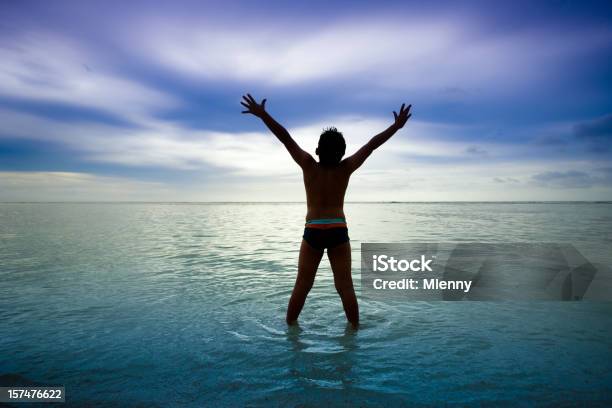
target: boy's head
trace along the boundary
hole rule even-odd
[[[319,157],[319,162],[324,165],[337,165],[345,154],[346,145],[342,134],[335,127],[331,127],[324,130],[320,137],[316,153]]]

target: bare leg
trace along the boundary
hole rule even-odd
[[[335,287],[342,301],[345,314],[348,320],[354,328],[358,328],[359,318],[359,314],[358,305],[353,285],[351,273],[351,251],[350,242],[345,243],[327,250],[329,260],[333,271]]]
[[[289,303],[287,311],[286,320],[288,324],[293,324],[297,319],[303,307],[306,297],[313,285],[316,273],[324,251],[314,248],[304,240],[302,240],[299,257],[297,278],[295,284]]]

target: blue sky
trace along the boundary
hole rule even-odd
[[[300,173],[283,148],[256,118],[241,114],[240,98],[244,91],[268,100],[267,110],[285,125],[302,147],[313,153],[322,128],[334,125],[346,136],[349,154],[393,121],[392,111],[404,102],[413,103],[413,116],[406,127],[371,157],[353,178],[347,200],[612,200],[612,5],[608,2],[438,2],[225,2],[4,2],[0,9],[0,201],[133,200],[174,201],[302,201],[304,196]]]

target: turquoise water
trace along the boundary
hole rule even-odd
[[[360,299],[362,327],[357,333],[347,328],[328,264],[324,259],[297,328],[288,329],[284,322],[285,307],[292,287],[305,213],[304,204],[23,204],[0,204],[0,386],[21,383],[65,385],[68,405],[167,406],[300,406],[341,405],[362,406],[467,404],[518,405],[544,404],[553,406],[577,401],[594,405],[612,405],[612,304],[588,302],[396,302]],[[359,243],[364,242],[571,242],[590,262],[612,265],[612,204],[600,203],[422,203],[387,204],[347,204],[346,211],[353,248],[354,281],[359,286]]]

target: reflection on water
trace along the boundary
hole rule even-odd
[[[7,384],[26,381],[30,384],[65,384],[69,402],[102,406],[118,400],[124,405],[229,405],[363,405],[471,403],[485,402],[508,403],[515,398],[555,405],[568,401],[610,403],[612,329],[608,323],[612,308],[609,303],[503,302],[405,302],[360,298],[361,327],[358,332],[347,327],[328,263],[324,260],[297,327],[286,327],[283,317],[293,281],[304,218],[303,204],[241,204],[191,205],[164,204],[0,204],[0,383]],[[349,204],[346,209],[352,241],[354,275],[359,296],[359,243],[364,242],[561,242],[573,244],[589,261],[611,265],[612,204],[425,204]]]
[[[316,384],[321,384],[326,387],[341,389],[348,387],[352,384],[352,359],[356,345],[357,332],[348,324],[341,335],[333,336],[322,336],[311,338],[298,325],[287,328],[287,339],[291,342],[293,351],[290,371],[295,381],[304,385],[309,383]],[[328,355],[333,355],[334,359],[329,359]],[[331,360],[332,364],[328,364]]]

